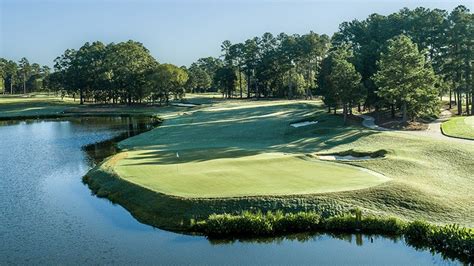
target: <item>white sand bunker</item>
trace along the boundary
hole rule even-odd
[[[181,107],[193,107],[197,106],[196,104],[186,103],[173,103],[170,105]]]
[[[302,121],[304,122],[293,123],[289,125],[293,127],[296,128],[316,124],[319,122],[317,121]]]
[[[366,160],[375,159],[370,156],[362,156],[358,157],[350,155],[340,156],[342,155],[319,155],[318,158],[322,160],[327,160],[331,161],[335,160],[340,161],[353,161]]]

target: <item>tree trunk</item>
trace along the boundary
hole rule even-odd
[[[454,105],[457,105],[457,94],[454,90],[453,92],[453,101]]]
[[[457,113],[458,115],[462,115],[462,96],[460,92],[457,92]]]
[[[407,106],[406,102],[403,102],[402,105],[402,122],[406,122],[407,120]]]
[[[255,94],[257,95],[255,95],[258,100],[260,98],[260,94],[257,82],[255,84]]]
[[[450,87],[449,92],[449,109],[453,108],[452,107],[452,90]]]
[[[343,122],[344,120],[344,125],[346,125],[347,119],[348,109],[347,104],[343,104],[343,115],[344,119]]]
[[[80,89],[80,103],[81,105],[84,104],[83,95],[83,91],[84,90]]]
[[[474,115],[474,91],[472,91],[471,94],[471,115]]]
[[[250,75],[251,74],[247,75],[247,98],[250,98],[250,85],[251,87],[250,80]]]
[[[469,115],[470,114],[469,103],[469,93],[466,92],[466,115]]]
[[[242,100],[243,96],[242,81],[241,70],[239,65],[239,81],[240,93],[240,97]]]
[[[395,108],[394,104],[392,104],[390,105],[391,111],[391,117],[392,119],[395,118]]]
[[[330,113],[331,112],[331,108],[332,107],[328,106],[328,112],[326,113]]]
[[[25,95],[26,93],[26,74],[23,74],[23,89]]]
[[[361,105],[362,104],[358,103],[358,112],[361,113]]]

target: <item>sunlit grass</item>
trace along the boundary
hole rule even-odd
[[[474,140],[474,116],[471,116],[467,117],[456,117],[452,118],[448,121],[443,123],[442,126],[443,133],[446,135],[454,137],[465,138]]]
[[[456,223],[473,227],[474,199],[472,192],[474,188],[474,145],[464,144],[401,133],[372,131],[356,125],[344,126],[341,118],[325,112],[319,101],[308,102],[286,101],[233,101],[228,102],[214,102],[212,106],[204,106],[199,109],[191,109],[168,117],[159,128],[121,142],[120,146],[127,154],[113,166],[99,168],[90,173],[91,177],[98,176],[95,190],[120,202],[134,213],[138,210],[147,222],[163,226],[177,226],[176,222],[195,217],[205,217],[212,213],[233,212],[251,209],[296,211],[301,210],[315,210],[331,213],[337,213],[355,207],[359,207],[370,213],[394,216],[407,220],[423,219],[436,223]],[[296,158],[307,158],[306,154],[344,152],[352,149],[361,152],[387,151],[386,158],[346,163],[369,169],[389,177],[390,181],[365,189],[355,186],[349,191],[347,179],[341,178],[340,189],[318,191],[318,182],[310,182],[319,173],[327,173],[333,180],[342,177],[339,170],[333,169],[329,170],[301,160],[295,163]],[[317,120],[319,124],[293,129],[289,124],[303,119]],[[107,172],[120,175],[120,180],[107,178]],[[374,184],[368,179],[359,184],[369,187]],[[164,195],[184,196],[179,199]],[[198,196],[215,198],[200,200]],[[302,178],[301,187],[296,180]],[[140,185],[131,187],[129,182]],[[271,154],[280,154],[273,159]],[[279,181],[272,184],[272,178]],[[270,184],[266,187],[259,182]],[[116,190],[121,192],[111,196]],[[237,198],[233,196],[253,196]]]

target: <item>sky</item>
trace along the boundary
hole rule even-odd
[[[340,23],[356,19],[362,20],[372,13],[387,15],[405,7],[412,9],[419,6],[449,10],[460,4],[467,6],[470,10],[474,11],[474,0],[426,0],[320,0],[219,0],[101,0],[0,0],[0,57],[15,60],[26,57],[32,62],[52,66],[54,58],[62,54],[68,48],[78,49],[84,43],[98,40],[105,43],[126,41],[130,39],[143,43],[160,63],[172,63],[178,65],[188,65],[202,56],[220,56],[220,44],[228,38],[233,44],[269,32],[276,34],[283,32],[290,34],[303,34],[312,30],[317,33],[330,35],[336,31]]]

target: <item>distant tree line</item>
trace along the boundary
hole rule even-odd
[[[250,98],[273,97],[293,99],[298,98],[310,99],[315,95],[321,95],[330,112],[342,109],[345,117],[355,108],[366,110],[388,108],[394,117],[397,110],[401,112],[404,120],[436,114],[439,110],[439,98],[449,94],[449,105],[455,104],[459,113],[474,114],[473,58],[474,48],[474,16],[465,6],[459,6],[450,12],[438,9],[417,8],[412,10],[406,8],[387,16],[372,14],[367,19],[341,23],[338,31],[331,37],[314,33],[288,35],[284,33],[275,36],[269,33],[234,44],[227,40],[221,44],[222,56],[201,58],[187,67],[158,63],[141,43],[133,41],[105,44],[100,42],[86,43],[78,50],[68,49],[54,61],[54,72],[50,73],[48,68],[30,65],[25,58],[18,63],[2,59],[0,72],[5,88],[10,88],[11,93],[35,91],[45,87],[78,98],[81,103],[88,101],[112,103],[168,102],[171,98],[180,99],[187,92],[220,92],[226,98]]]
[[[79,98],[80,102],[90,101],[108,103],[140,103],[145,100],[153,103],[158,102],[168,102],[171,97],[180,98],[184,96],[185,86],[188,79],[187,71],[171,64],[159,64],[151,55],[149,51],[140,42],[130,41],[105,45],[100,42],[86,43],[77,50],[68,49],[62,55],[55,59],[54,71],[49,77],[51,86],[58,90],[62,90]]]
[[[288,35],[284,33],[274,36],[270,33],[266,33],[262,36],[249,39],[242,43],[233,44],[227,40],[221,44],[222,56],[218,58],[209,57],[200,59],[191,65],[189,69],[190,80],[198,82],[188,84],[191,91],[219,91],[227,98],[237,97],[242,98],[259,97],[276,97],[297,98],[302,97],[311,98],[316,87],[316,78],[320,65],[330,46],[330,38],[326,35],[321,35],[312,32],[302,35]]]
[[[202,80],[190,85],[192,91],[221,91],[225,97],[264,97],[309,98],[316,94],[321,95],[329,111],[341,108],[346,116],[355,106],[359,109],[372,109],[389,108],[394,116],[397,109],[400,110],[404,119],[433,115],[439,111],[439,97],[449,94],[449,105],[456,104],[458,113],[462,115],[465,102],[465,114],[474,114],[473,60],[474,38],[474,16],[465,6],[458,6],[452,12],[436,9],[417,8],[412,10],[406,8],[387,16],[373,14],[363,21],[355,20],[341,24],[339,30],[331,38],[311,32],[304,35],[289,35],[282,33],[276,37],[269,33],[235,44],[225,40],[221,46],[223,52],[221,58],[202,58],[191,65],[190,80]],[[211,61],[213,67],[209,67]]]
[[[18,62],[1,58],[0,59],[0,92],[12,94],[17,93],[24,93],[47,90],[49,86],[47,77],[50,73],[50,68],[47,66],[41,66],[36,63],[30,64],[27,58],[23,58]]]

